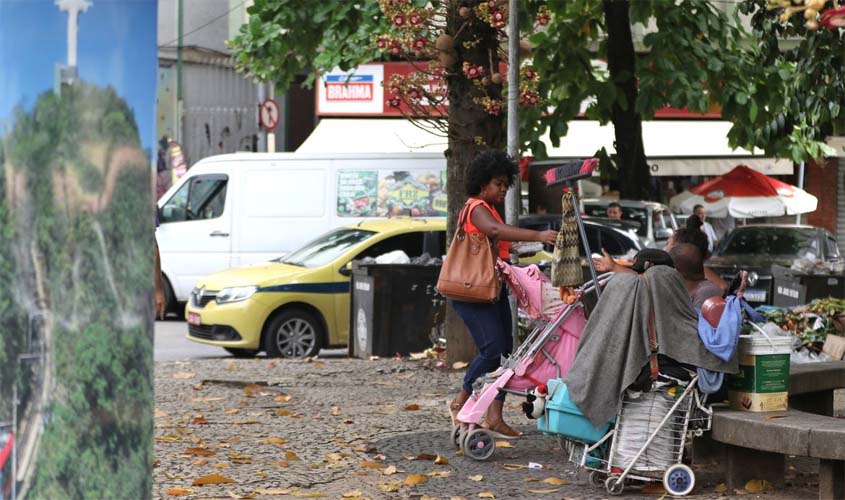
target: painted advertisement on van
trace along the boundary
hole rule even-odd
[[[337,185],[337,216],[342,217],[392,217],[401,216],[422,217],[447,216],[446,195],[446,171],[439,169],[428,169],[409,171],[397,171],[386,169],[378,170],[342,170],[338,172]]]

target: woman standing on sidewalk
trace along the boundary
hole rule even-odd
[[[509,261],[511,241],[536,241],[554,245],[557,235],[555,230],[540,231],[518,228],[505,224],[493,205],[503,203],[507,191],[514,183],[518,170],[517,166],[509,156],[500,151],[490,150],[478,154],[469,166],[466,181],[466,193],[469,198],[468,214],[464,229],[466,233],[484,233],[490,240],[498,242],[498,257]],[[472,383],[479,377],[500,367],[501,356],[510,354],[513,348],[511,318],[507,289],[503,286],[498,302],[491,303],[474,303],[452,300],[452,306],[465,323],[479,352],[467,369],[461,391],[448,405],[454,425],[458,413],[472,392]],[[484,427],[499,437],[512,438],[521,435],[504,422],[502,415],[504,396],[502,392],[489,408]]]

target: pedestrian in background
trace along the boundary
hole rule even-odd
[[[621,220],[622,218],[622,208],[620,204],[615,202],[611,202],[607,207],[606,211],[607,217],[612,219]]]
[[[709,243],[707,254],[712,254],[715,248],[718,239],[712,225],[706,221],[706,211],[702,204],[694,205],[693,215],[697,217],[698,222],[695,222],[692,217],[687,219],[687,226],[689,227],[691,223],[696,224],[700,221],[700,230],[707,236]]]
[[[478,154],[470,164],[466,178],[466,192],[469,204],[464,231],[468,233],[483,233],[490,241],[497,242],[498,257],[505,261],[509,259],[511,241],[531,241],[554,245],[558,232],[553,230],[538,231],[506,225],[494,206],[504,201],[507,190],[513,186],[518,170],[516,163],[505,152],[490,150]],[[478,378],[499,368],[502,356],[509,355],[513,348],[511,317],[507,288],[503,286],[498,301],[491,303],[475,303],[451,300],[451,305],[464,322],[479,352],[467,369],[460,392],[449,404],[449,409],[454,425],[458,413],[471,394],[473,382]],[[502,438],[513,438],[521,435],[503,421],[504,393],[500,393],[489,408],[484,426],[496,436]]]

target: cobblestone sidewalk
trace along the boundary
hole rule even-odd
[[[585,474],[576,474],[566,461],[555,439],[534,432],[530,422],[518,412],[516,398],[510,399],[508,420],[529,434],[506,448],[498,448],[492,459],[481,463],[459,455],[449,441],[449,425],[446,402],[459,387],[462,374],[429,368],[422,361],[328,359],[309,362],[261,359],[242,360],[202,360],[187,362],[160,362],[156,364],[156,389],[154,497],[164,499],[233,498],[426,499],[522,499],[607,498],[604,489],[589,485]],[[816,497],[811,464],[791,467],[787,490],[755,494],[739,491],[746,498],[787,499]],[[692,498],[721,498],[725,493],[718,493],[719,475],[713,468],[696,468],[698,485]],[[653,494],[629,488],[625,498],[662,498],[662,488]],[[540,464],[542,469],[529,469],[529,462]]]

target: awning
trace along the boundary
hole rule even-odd
[[[729,122],[708,120],[663,120],[643,122],[644,146],[653,176],[666,176],[719,175],[729,171],[738,165],[743,164],[768,175],[792,175],[793,162],[763,157],[760,151],[751,152],[741,149],[729,149],[726,135],[731,126]],[[350,153],[443,152],[447,146],[447,139],[432,134],[403,119],[334,119],[326,118],[321,120],[313,132],[297,151],[313,153]],[[592,155],[603,147],[610,153],[615,153],[613,124],[602,126],[596,121],[575,120],[570,122],[567,136],[561,138],[560,147],[552,147],[548,137],[544,138],[549,156],[557,158],[584,158]]]

